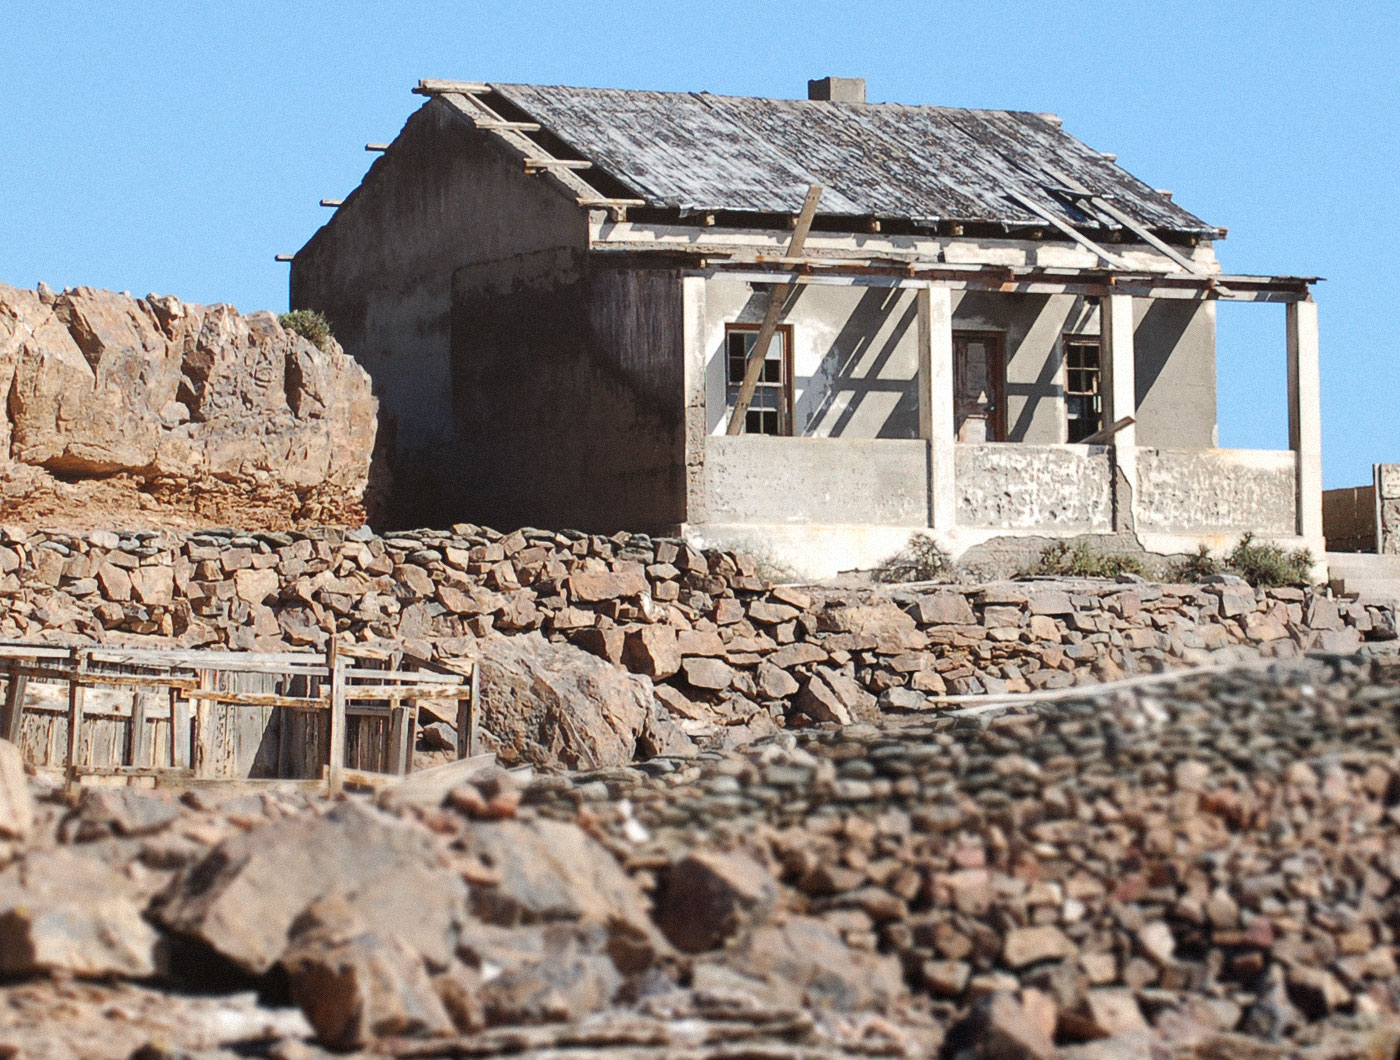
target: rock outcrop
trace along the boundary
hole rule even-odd
[[[228,305],[194,306],[169,295],[140,298],[80,286],[62,293],[22,290],[0,284],[0,391],[6,399],[0,422],[0,520],[54,525],[229,525],[272,529],[304,521],[359,525],[378,411],[366,372],[332,343],[324,350],[282,327],[270,311],[242,315]]]

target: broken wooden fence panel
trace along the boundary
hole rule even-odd
[[[473,661],[454,669],[402,652],[336,644],[325,656],[309,653],[246,653],[199,650],[129,649],[0,643],[0,674],[7,682],[0,712],[0,734],[18,745],[31,765],[63,770],[75,784],[86,777],[151,778],[159,780],[326,779],[329,790],[337,790],[347,772],[401,775],[411,772],[420,702],[456,703],[459,759],[475,754],[477,670]]]

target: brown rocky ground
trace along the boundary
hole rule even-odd
[[[775,733],[746,746],[587,772],[482,775],[431,806],[357,795],[326,805],[290,791],[195,791],[186,795],[90,788],[75,801],[18,771],[15,751],[0,745],[0,970],[0,1056],[317,1058],[333,1048],[363,1055],[768,1059],[882,1056],[1121,1058],[1397,1056],[1400,996],[1395,944],[1400,915],[1400,669],[1388,660],[1332,658],[1268,663],[1025,707],[959,708]]]

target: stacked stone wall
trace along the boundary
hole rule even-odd
[[[869,718],[885,710],[925,710],[941,696],[1067,688],[1162,669],[1322,651],[1344,654],[1395,638],[1395,612],[1304,589],[1257,590],[1233,578],[1197,585],[1081,580],[909,586],[843,590],[771,585],[743,555],[696,551],[681,542],[631,535],[609,537],[527,530],[508,534],[464,526],[378,538],[367,531],[55,533],[0,529],[0,637],[276,651],[322,648],[330,630],[363,641],[397,641],[439,658],[476,656],[493,636],[539,632],[650,678],[664,711],[694,740],[741,743],[784,725]]]

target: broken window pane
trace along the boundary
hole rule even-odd
[[[1102,409],[1100,365],[1100,342],[1096,339],[1066,338],[1064,343],[1065,355],[1065,399],[1068,430],[1067,437],[1070,443],[1081,441],[1102,429]]]
[[[782,326],[775,333],[768,346],[745,420],[745,432],[753,434],[785,435],[791,433],[791,394],[789,374],[790,329]],[[754,348],[759,330],[756,325],[727,324],[725,353],[727,384],[727,404],[731,414],[736,404],[749,357]]]

